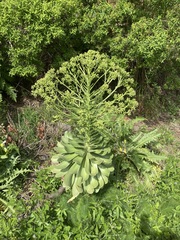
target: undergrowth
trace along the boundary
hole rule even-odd
[[[180,204],[180,187],[179,183],[180,165],[179,166],[180,155],[175,141],[174,146],[174,155],[169,154],[167,159],[163,161],[159,167],[159,174],[155,176],[150,176],[151,185],[148,185],[145,179],[132,179],[132,172],[119,172],[115,175],[111,176],[109,183],[98,193],[94,195],[83,194],[72,202],[66,203],[71,195],[69,191],[50,199],[46,196],[51,193],[56,191],[62,183],[60,179],[55,178],[47,169],[36,170],[35,177],[29,178],[24,187],[15,193],[11,193],[10,204],[15,206],[15,213],[1,211],[0,218],[1,227],[0,232],[0,239],[11,239],[15,240],[32,239],[47,239],[67,240],[73,239],[78,240],[101,239],[148,240],[178,240],[180,237]],[[164,136],[159,142],[159,148],[163,150],[173,142],[164,141],[167,135],[167,139],[170,133],[169,129]]]
[[[70,203],[66,203],[70,195],[70,191],[51,199],[47,199],[46,193],[54,191],[60,183],[51,175],[47,173],[47,170],[42,170],[37,173],[37,177],[29,190],[32,194],[28,199],[21,199],[21,192],[19,192],[19,199],[16,203],[16,211],[14,214],[1,212],[0,218],[1,224],[0,235],[2,239],[96,239],[139,239],[178,240],[180,236],[180,221],[180,208],[179,204],[180,200],[179,194],[180,188],[178,183],[180,171],[178,167],[178,159],[174,157],[169,157],[166,161],[166,166],[161,175],[154,183],[154,187],[148,188],[143,184],[136,185],[131,184],[128,188],[125,182],[115,182],[112,178],[108,185],[96,195],[91,195],[85,194]]]

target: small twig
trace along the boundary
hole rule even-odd
[[[56,191],[53,193],[44,195],[46,196],[46,199],[52,199],[57,197],[61,195],[62,195],[62,194],[65,190],[66,189],[62,186],[60,186],[60,188]]]

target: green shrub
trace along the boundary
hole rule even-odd
[[[8,55],[8,60],[6,68],[11,76],[17,75],[20,76],[33,77],[42,72],[48,61],[50,65],[56,58],[57,59],[57,52],[58,54],[59,61],[63,61],[61,54],[63,52],[57,50],[60,46],[64,45],[64,49],[60,49],[65,53],[69,47],[67,41],[69,35],[66,39],[66,25],[71,22],[72,16],[77,6],[78,1],[63,1],[59,0],[55,2],[51,1],[30,1],[24,0],[20,2],[16,0],[11,0],[9,1],[4,1],[0,2],[1,21],[0,26],[0,35],[4,44],[2,50],[2,56]],[[56,55],[52,61],[52,55]],[[67,54],[64,53],[63,58]],[[31,81],[27,77],[26,80]]]

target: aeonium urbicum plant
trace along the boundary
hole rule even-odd
[[[109,175],[113,170],[111,149],[109,147],[109,140],[106,136],[106,131],[120,115],[130,114],[137,106],[137,102],[134,98],[135,92],[132,86],[133,82],[126,71],[119,66],[107,56],[91,50],[72,59],[68,62],[63,63],[61,67],[56,71],[52,69],[41,79],[33,86],[32,92],[34,96],[42,96],[47,107],[56,109],[56,119],[69,124],[72,128],[72,133],[66,133],[55,150],[56,154],[52,158],[53,165],[51,169],[55,173],[57,177],[64,177],[63,186],[67,189],[72,188],[73,199],[80,193],[84,191],[89,193],[98,192],[108,181]],[[100,176],[102,177],[103,181],[100,181]]]

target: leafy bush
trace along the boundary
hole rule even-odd
[[[1,47],[0,54],[0,100],[2,97],[1,92],[6,93],[14,100],[16,96],[16,92],[14,86],[22,84],[26,87],[31,85],[33,81],[43,74],[52,65],[57,65],[75,55],[76,52],[71,43],[72,41],[69,32],[71,28],[71,23],[76,16],[76,10],[79,5],[79,1],[65,1],[59,0],[55,2],[46,0],[42,1],[38,0],[32,1],[22,0],[21,2],[16,0],[12,0],[8,1],[0,1],[0,16],[1,20],[0,25],[0,43]]]
[[[24,0],[20,2],[15,0],[11,0],[9,1],[2,1],[0,4],[1,19],[0,28],[0,35],[5,44],[2,49],[3,55],[8,54],[9,58],[8,65],[10,75],[29,76],[37,76],[42,70],[45,64],[44,59],[45,59],[52,64],[52,59],[51,54],[56,55],[58,48],[62,45],[66,46],[67,39],[65,36],[66,23],[71,22],[71,18],[77,3],[76,1],[63,1],[59,0],[55,2],[51,1],[30,1]],[[62,61],[60,50],[58,58]],[[56,43],[56,52],[53,44]],[[66,51],[68,47],[67,48],[61,51]],[[60,45],[57,42],[60,41]]]

